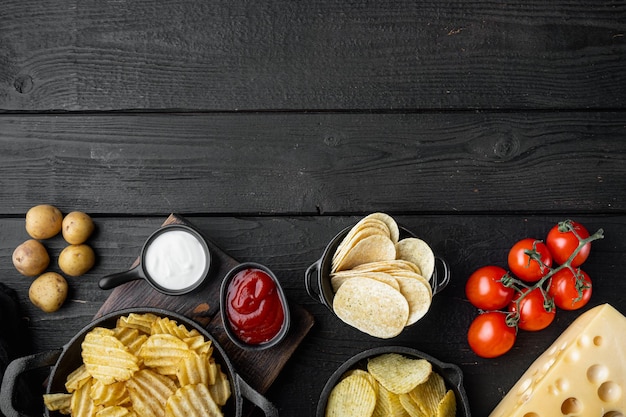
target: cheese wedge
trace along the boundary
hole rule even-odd
[[[569,416],[626,417],[626,317],[609,304],[604,304],[593,308],[579,316],[527,370],[492,412],[489,417],[544,417]]]

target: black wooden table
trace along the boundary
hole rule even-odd
[[[60,347],[94,317],[111,292],[98,289],[98,278],[131,266],[147,236],[172,213],[182,214],[236,260],[261,262],[276,271],[290,300],[311,312],[316,322],[266,394],[284,416],[313,416],[323,385],[340,363],[366,348],[391,344],[412,347],[462,367],[473,416],[487,416],[527,367],[581,312],[559,312],[549,330],[521,333],[513,350],[501,358],[486,360],[473,355],[466,342],[467,327],[477,312],[464,297],[464,281],[479,265],[505,264],[507,249],[521,237],[543,238],[554,222],[572,217],[593,231],[604,228],[606,237],[595,244],[585,268],[594,281],[594,294],[587,308],[607,302],[626,314],[626,284],[622,269],[626,259],[626,8],[623,1],[425,2],[159,1],[4,1],[0,12],[0,282],[17,291],[30,333],[31,353]],[[452,283],[436,297],[428,316],[392,340],[375,340],[343,324],[304,290],[304,272],[338,231],[372,211],[385,211],[426,240],[451,265]],[[27,238],[23,216],[33,204],[54,204],[65,213],[78,209],[92,215],[98,227],[91,241],[99,261],[84,277],[68,278],[71,294],[62,309],[49,315],[32,306],[27,297],[31,279],[21,276],[10,263],[13,249]],[[45,243],[54,257],[65,245],[59,236]]]

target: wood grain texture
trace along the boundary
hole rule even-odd
[[[0,116],[0,213],[21,215],[36,201],[53,201],[63,209],[82,209],[103,214],[154,215],[206,213],[211,214],[318,214],[349,213],[384,210],[396,213],[467,212],[549,212],[556,211],[610,213],[626,210],[626,115],[621,112],[557,113],[450,113],[389,115],[329,114],[208,114]]]
[[[173,2],[160,0],[67,2],[60,0],[30,1],[6,0],[0,12],[0,110],[39,111],[160,110],[167,109],[235,111],[249,110],[494,109],[528,109],[623,108],[626,101],[626,65],[625,54],[626,6],[620,1],[601,2],[592,6],[587,2],[569,0],[514,2],[451,1],[447,2],[351,2],[327,0],[313,3],[282,0],[206,2],[200,0]]]
[[[535,358],[578,316],[579,312],[558,312],[555,322],[543,332],[522,332],[513,350],[504,357],[490,360],[477,358],[466,344],[465,335],[470,322],[477,312],[464,297],[464,281],[473,270],[487,264],[505,265],[506,252],[514,240],[528,236],[543,237],[553,222],[564,219],[562,213],[542,216],[438,215],[397,216],[398,222],[426,239],[438,254],[449,262],[453,274],[449,286],[436,296],[429,314],[397,338],[385,341],[371,338],[345,325],[324,306],[308,296],[303,286],[304,270],[319,258],[329,240],[340,230],[356,221],[358,216],[220,217],[193,216],[188,219],[225,251],[239,260],[260,262],[272,268],[279,278],[290,300],[303,306],[314,315],[315,324],[266,394],[284,416],[298,415],[313,416],[319,396],[327,379],[345,360],[367,348],[385,345],[409,346],[461,367],[473,415],[486,416]],[[0,262],[0,274],[3,283],[17,290],[33,337],[33,350],[40,351],[60,347],[91,320],[111,292],[98,289],[97,282],[101,276],[118,271],[132,263],[147,236],[162,222],[163,218],[122,218],[96,217],[98,233],[91,241],[99,258],[97,266],[84,277],[70,279],[71,295],[63,309],[53,314],[44,314],[29,303],[27,293],[30,280],[19,275],[8,262]],[[622,237],[626,231],[624,216],[602,216],[586,215],[575,217],[591,230],[605,229],[605,238],[594,245],[585,268],[594,281],[594,294],[590,306],[609,302],[626,315],[626,282],[622,276],[626,242]],[[7,259],[25,234],[22,221],[14,219],[0,219],[0,259]],[[46,243],[53,258],[64,245],[56,238]]]

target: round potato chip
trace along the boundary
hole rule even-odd
[[[348,324],[372,336],[382,338],[390,338],[396,336],[403,330],[409,315],[409,306],[407,300],[401,293],[385,283],[369,278],[358,277],[347,280],[339,289],[335,295],[333,302],[333,309],[339,318]]]
[[[391,240],[395,243],[397,243],[399,239],[399,228],[396,222],[393,217],[385,213],[380,212],[376,212],[369,215],[364,218],[367,219],[377,219],[383,221],[387,226],[389,230]]]
[[[345,257],[341,260],[337,266],[336,271],[351,269],[358,265],[376,261],[391,260],[396,258],[396,248],[392,241],[385,236],[379,235],[372,235],[358,241],[348,252]]]
[[[415,263],[419,268],[423,277],[430,281],[435,268],[435,257],[433,252],[429,245],[424,241],[418,238],[406,238],[399,241],[396,245],[397,258],[406,260]]]
[[[401,275],[394,275],[394,277],[400,286],[400,291],[407,301],[409,305],[409,316],[406,324],[407,326],[413,324],[423,317],[428,311],[432,302],[432,291],[430,285],[424,278],[419,275],[412,273],[411,274]]]
[[[391,286],[396,290],[400,290],[400,287],[396,279],[392,276],[386,273],[380,272],[357,271],[353,270],[339,271],[331,276],[331,286],[333,287],[333,291],[336,292],[341,285],[348,279],[358,277],[370,278],[387,284]]]
[[[333,270],[338,266],[352,248],[361,240],[370,236],[379,235],[389,238],[389,231],[386,225],[381,221],[377,220],[373,220],[366,224],[358,224],[352,228],[346,237],[342,241],[337,248],[333,257],[332,262]]]
[[[376,402],[376,394],[369,381],[361,376],[354,374],[343,379],[332,389],[327,401],[325,417],[356,417],[371,416],[374,410]]]
[[[410,358],[398,353],[387,353],[369,359],[367,365],[367,369],[379,382],[383,386],[390,391],[397,394],[403,394],[408,393],[418,385],[426,381],[432,371],[432,365],[427,360],[423,359]]]

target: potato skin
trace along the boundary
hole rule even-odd
[[[35,239],[47,239],[56,235],[61,231],[63,215],[59,209],[51,205],[44,204],[31,207],[26,214],[25,227],[28,234]]]
[[[70,244],[82,244],[88,239],[94,230],[95,226],[91,217],[86,213],[78,211],[69,212],[63,219],[62,224],[62,234],[64,239]]]
[[[35,276],[44,272],[50,263],[50,258],[46,249],[42,243],[34,239],[30,239],[17,246],[12,255],[12,260],[15,267],[23,276]]]
[[[59,268],[66,274],[70,276],[81,276],[90,270],[95,265],[95,254],[92,248],[86,244],[81,244],[77,245],[69,245],[60,252],[58,262]]]
[[[33,304],[45,312],[49,313],[57,311],[65,302],[68,292],[68,284],[64,277],[57,273],[53,272],[48,272],[41,275],[33,281],[29,289],[29,298]]]

